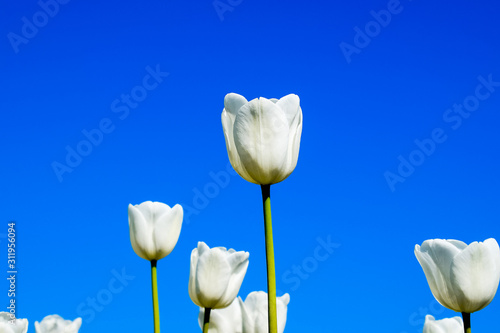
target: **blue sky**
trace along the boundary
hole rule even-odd
[[[260,188],[241,179],[229,167],[220,118],[225,94],[236,91],[249,99],[297,94],[301,99],[304,122],[298,166],[288,179],[271,187],[278,289],[291,295],[286,332],[379,331],[401,333],[420,332],[427,312],[439,319],[456,315],[435,302],[413,252],[414,245],[430,238],[453,238],[469,242],[500,237],[498,130],[500,103],[500,48],[496,3],[486,1],[438,3],[424,0],[331,2],[313,1],[150,1],[146,3],[127,1],[23,1],[3,3],[0,47],[2,135],[0,246],[5,254],[7,221],[17,220],[17,316],[29,319],[32,333],[35,321],[55,312],[67,319],[84,318],[80,332],[153,331],[149,263],[133,253],[129,238],[126,206],[150,200],[183,205],[186,214],[179,241],[172,254],[158,263],[161,321],[164,331],[197,332],[197,308],[190,300],[187,289],[190,251],[202,240],[210,246],[224,246],[250,252],[250,265],[239,295],[244,298],[253,290],[265,290],[266,282]],[[471,316],[474,331],[499,331],[500,300],[496,299],[486,308]],[[320,257],[318,247],[330,243]]]

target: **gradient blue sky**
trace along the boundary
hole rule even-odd
[[[236,92],[248,98],[281,97],[292,92],[300,96],[304,123],[298,167],[286,181],[271,187],[279,291],[291,293],[286,332],[421,332],[425,313],[442,319],[456,314],[436,304],[413,252],[414,245],[430,238],[453,238],[468,242],[500,237],[499,181],[500,65],[498,5],[492,1],[455,2],[375,0],[350,2],[230,0],[215,2],[227,11],[218,14],[213,1],[80,1],[40,1],[3,1],[0,52],[1,80],[1,176],[0,247],[5,254],[7,221],[17,220],[17,316],[29,319],[32,333],[35,321],[55,312],[67,319],[83,316],[82,332],[153,331],[149,263],[133,253],[129,238],[126,206],[149,200],[185,206],[186,217],[176,249],[158,264],[161,322],[164,332],[197,332],[197,309],[187,292],[190,252],[201,239],[211,246],[225,246],[250,252],[250,265],[239,295],[244,297],[253,290],[265,290],[266,283],[260,187],[227,172],[228,161],[220,119],[225,93]],[[474,331],[500,331],[498,297],[486,308],[471,316]],[[316,248],[328,241],[335,244],[327,255]],[[66,161],[68,152],[79,149],[86,155]],[[99,296],[104,303],[94,310],[88,300]],[[85,143],[86,133],[94,133],[94,144]],[[54,165],[66,165],[64,172],[54,172]],[[1,292],[6,306],[6,281]]]

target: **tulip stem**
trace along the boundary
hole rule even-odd
[[[268,323],[269,333],[277,333],[277,321],[276,298],[276,286],[275,269],[274,252],[272,228],[271,208],[270,193],[270,185],[261,185],[262,193],[264,215],[265,233],[266,258],[267,264],[267,273],[268,281],[267,279],[268,295]]]
[[[209,324],[210,318],[211,308],[205,308],[204,316],[203,333],[208,333],[209,328]]]
[[[464,327],[464,333],[471,333],[471,326],[470,317],[470,313],[462,312],[462,315]]]
[[[160,324],[159,311],[158,296],[157,275],[157,260],[151,260],[151,273],[152,285],[153,303],[154,325],[154,332],[156,333],[160,333]]]

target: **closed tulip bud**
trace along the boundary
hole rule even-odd
[[[491,238],[481,242],[474,242],[469,245],[457,240],[444,240],[440,239],[426,240],[421,246],[415,245],[415,254],[424,272],[433,295],[440,304],[454,311],[465,313],[472,313],[482,309],[490,303],[496,294],[500,278],[500,249],[495,239]]]
[[[128,209],[130,236],[132,246],[137,255],[149,261],[161,259],[171,253],[177,243],[181,229],[183,217],[183,208],[178,204],[171,208],[164,203],[147,201],[137,205],[129,205]]]
[[[0,332],[5,333],[26,333],[28,329],[28,320],[26,319],[17,319],[12,315],[8,312],[0,312]]]
[[[247,181],[257,184],[268,185],[280,182],[289,176],[296,167],[299,151],[302,128],[302,112],[299,97],[293,94],[285,96],[278,100],[262,98],[254,99],[249,102],[242,96],[231,92],[225,97],[222,115],[222,123],[229,159],[236,172]]]
[[[44,318],[40,323],[36,320],[35,325],[36,333],[78,333],[79,330],[82,323],[82,319],[78,318],[73,321],[69,320],[65,320],[58,315],[49,315]]]
[[[423,329],[423,333],[464,333],[463,322],[461,318],[457,316],[452,318],[446,318],[441,320],[437,320],[431,315],[427,315],[425,318],[424,328]]]
[[[242,333],[242,310],[243,302],[240,297],[236,297],[232,303],[228,307],[220,309],[215,309],[211,311],[210,316],[210,323],[208,333]],[[200,311],[198,319],[200,328],[203,328],[205,309],[206,308],[200,307]]]
[[[249,253],[242,251],[237,252],[232,249],[227,250],[223,247],[218,247],[210,249],[204,242],[199,242],[198,247],[193,250],[191,254],[191,259],[189,283],[189,294],[193,302],[200,307],[215,309],[225,308],[231,304],[236,297],[238,293],[247,270]]]
[[[266,292],[259,291],[250,293],[245,300],[243,307],[243,333],[268,333],[268,297]],[[277,323],[279,333],[283,333],[285,328],[287,317],[287,307],[291,298],[287,293],[282,296],[276,298],[277,302]]]

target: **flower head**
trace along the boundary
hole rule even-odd
[[[451,318],[446,318],[441,320],[437,320],[431,315],[427,315],[425,318],[424,328],[423,329],[423,333],[463,333],[464,331],[462,318],[458,316]]]
[[[198,247],[193,250],[191,254],[191,259],[189,283],[189,294],[193,302],[198,306],[207,308],[216,309],[224,308],[230,305],[236,297],[238,293],[247,270],[249,253],[242,251],[237,252],[232,249],[227,250],[223,247],[218,247],[210,249],[204,242],[199,242]]]
[[[458,312],[471,313],[482,309],[490,303],[496,294],[500,278],[500,249],[495,239],[491,238],[481,242],[474,242],[469,245],[457,240],[444,240],[440,239],[426,240],[421,246],[415,245],[415,254],[423,269],[432,293],[438,302],[448,308]]]
[[[12,315],[8,312],[0,312],[0,332],[5,333],[26,333],[28,329],[28,320],[26,319],[17,319]]]
[[[44,318],[40,323],[36,320],[35,325],[36,333],[78,333],[79,330],[82,323],[82,319],[78,318],[73,321],[69,320],[65,320],[58,315],[49,315]]]
[[[245,300],[243,307],[243,333],[268,333],[268,296],[266,292],[261,291],[257,291],[249,294]],[[291,298],[287,293],[282,296],[277,298],[277,314],[278,332],[283,333],[285,328],[287,317],[287,307]]]
[[[132,246],[137,255],[147,260],[159,260],[170,254],[177,242],[180,234],[183,217],[183,208],[178,204],[171,208],[164,203],[147,201],[136,206],[129,204],[128,211],[129,218],[130,238]]]
[[[302,128],[302,112],[299,97],[293,94],[285,96],[280,99],[267,99],[262,97],[249,102],[242,96],[231,92],[224,99],[224,109],[221,117],[228,155],[233,167],[241,177],[250,182],[263,185],[267,185],[280,182],[289,176],[296,167],[299,151]]]

